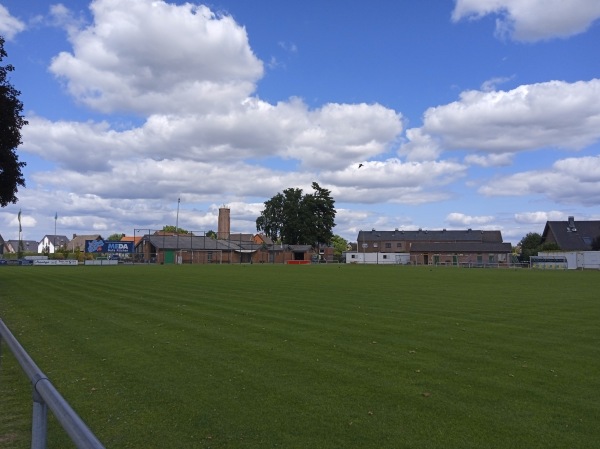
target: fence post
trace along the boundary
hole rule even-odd
[[[32,434],[31,449],[46,449],[47,425],[47,405],[36,390],[37,379],[36,382],[32,383],[33,395],[33,404],[32,427]]]

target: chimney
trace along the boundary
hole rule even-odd
[[[570,232],[576,232],[577,228],[576,230],[574,219],[574,216],[569,216],[568,219],[568,223],[567,230]]]
[[[220,208],[219,207],[218,225],[217,238],[220,239],[227,240],[230,235],[230,209],[224,206]]]

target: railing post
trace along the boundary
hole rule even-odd
[[[37,379],[36,382],[32,384],[33,398],[32,432],[31,449],[46,449],[47,427],[47,405],[36,390]]]

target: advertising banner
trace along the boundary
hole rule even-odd
[[[86,240],[85,245],[85,253],[134,253],[134,243],[132,242],[113,241],[97,240]]]
[[[55,266],[59,265],[64,266],[77,266],[79,261],[75,260],[33,260],[33,265],[38,266]]]

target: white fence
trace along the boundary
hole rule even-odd
[[[351,252],[345,252],[346,259],[346,263],[371,264],[410,264],[410,253],[387,253],[379,252],[373,253]]]
[[[563,257],[567,260],[567,269],[600,269],[600,251],[574,251],[568,252],[551,251],[547,252],[539,252],[537,257]]]

